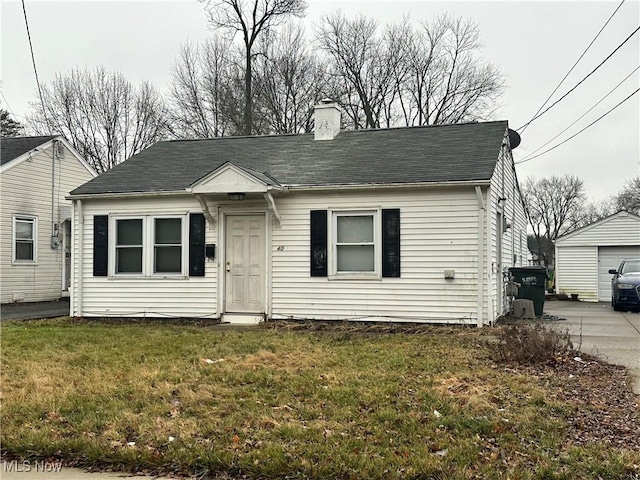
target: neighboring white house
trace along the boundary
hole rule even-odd
[[[77,316],[176,317],[212,318],[230,322],[269,319],[337,319],[457,323],[483,325],[493,321],[509,308],[503,286],[507,267],[526,264],[526,222],[510,148],[510,132],[506,121],[439,126],[349,131],[339,131],[340,111],[333,103],[316,106],[315,134],[256,136],[160,142],[73,191],[76,257],[73,270],[72,313]]]
[[[2,303],[55,300],[69,294],[71,255],[71,202],[64,198],[73,189],[95,177],[96,173],[62,136],[40,136],[33,137],[1,138],[0,143],[0,230],[1,234],[0,259],[0,290]]]
[[[578,294],[578,299],[595,302],[611,300],[611,277],[607,270],[617,268],[622,259],[631,257],[640,258],[640,217],[625,211],[621,211],[556,239],[556,292],[563,294]]]

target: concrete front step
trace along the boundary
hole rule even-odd
[[[255,325],[260,323],[264,320],[264,316],[261,314],[248,314],[230,313],[226,313],[222,315],[222,323],[226,323],[234,325]]]

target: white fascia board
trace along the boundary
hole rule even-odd
[[[490,187],[490,180],[483,180],[481,181],[437,182],[398,183],[386,184],[355,184],[313,185],[283,185],[278,187],[265,185],[264,190],[244,191],[246,193],[287,192],[292,191],[318,191],[351,190],[372,190],[406,188],[435,188],[458,187]],[[194,191],[192,187],[183,190],[169,191],[131,192],[69,195],[64,198],[69,200],[80,199],[89,199],[112,198],[128,197],[132,198],[139,197],[148,197],[172,195],[199,194],[229,193],[238,191],[238,185],[235,185],[236,189],[227,191],[203,192]]]
[[[70,200],[103,199],[126,198],[136,198],[159,197],[164,196],[187,195],[192,192],[185,190],[180,190],[176,191],[160,191],[138,192],[113,192],[94,194],[83,194],[69,195],[65,196],[65,199]]]
[[[302,191],[306,190],[317,191],[346,190],[393,189],[399,188],[452,187],[457,187],[461,186],[468,187],[473,187],[477,186],[481,187],[490,186],[490,180],[475,180],[471,181],[432,182],[395,183],[349,184],[313,185],[289,185],[285,187],[291,191]]]

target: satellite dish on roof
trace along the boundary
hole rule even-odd
[[[519,134],[514,130],[510,128],[509,127],[508,132],[510,146],[512,150],[518,147],[521,142],[521,138]]]

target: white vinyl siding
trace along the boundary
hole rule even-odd
[[[65,152],[64,158],[57,158],[54,173],[52,169],[51,147],[33,154],[31,158],[4,170],[0,176],[0,250],[1,302],[6,303],[17,301],[29,302],[55,300],[62,296],[62,273],[64,262],[64,250],[62,246],[57,249],[51,249],[52,224],[62,222],[69,210],[71,203],[64,198],[70,191],[94,177],[69,151]],[[13,219],[16,214],[33,216],[38,218],[36,233],[37,262],[17,264],[13,261]],[[52,176],[55,172],[55,187],[52,190]]]
[[[217,278],[220,250],[216,252],[216,259],[205,261],[205,277],[187,277],[187,265],[185,259],[188,254],[187,248],[182,252],[184,275],[152,273],[148,276],[127,276],[93,277],[93,215],[110,215],[114,218],[139,218],[143,216],[151,218],[184,218],[184,246],[188,245],[187,226],[190,213],[201,213],[201,207],[192,195],[139,199],[105,200],[82,201],[83,222],[82,227],[83,247],[82,280],[82,311],[78,311],[78,264],[74,262],[75,271],[72,298],[74,315],[93,316],[169,317],[188,317],[217,318]],[[218,222],[211,228],[207,222],[205,235],[207,244],[218,244]],[[147,258],[152,262],[153,240],[149,237]],[[74,236],[74,248],[78,248],[79,237],[77,229]],[[109,236],[111,242],[115,232],[110,227]],[[76,216],[75,227],[80,225]],[[211,208],[215,212],[215,204],[211,203]],[[113,257],[111,248],[109,260]]]
[[[556,242],[557,247],[572,246],[631,246],[636,245],[640,246],[640,219],[636,216],[623,211],[615,215],[560,238]]]
[[[514,169],[513,158],[507,149],[503,146],[491,180],[491,185],[489,190],[488,209],[489,215],[487,228],[489,232],[490,243],[488,247],[488,263],[485,272],[491,293],[489,299],[490,317],[496,318],[509,311],[510,305],[505,289],[508,272],[510,267],[527,265],[527,255],[520,252],[528,252],[526,233],[527,229],[527,221],[517,184],[516,174]],[[502,215],[503,224],[508,227],[499,232],[499,228],[497,224],[498,212]],[[501,235],[501,257],[498,258],[498,235]]]
[[[438,188],[410,190],[328,193],[293,193],[275,199],[283,222],[281,227],[272,230],[272,315],[277,318],[353,319],[374,319],[388,321],[403,319],[418,321],[462,323],[477,323],[477,294],[478,208],[474,188]],[[401,221],[401,277],[367,281],[352,279],[333,282],[328,278],[310,276],[309,246],[310,242],[310,211],[318,208],[363,211],[384,208],[399,208]],[[444,269],[455,269],[454,281],[444,279]]]
[[[593,246],[573,246],[563,248],[562,254],[556,256],[556,291],[561,294],[569,295],[573,294],[577,294],[579,299],[585,301],[597,301],[598,255],[598,248]]]

